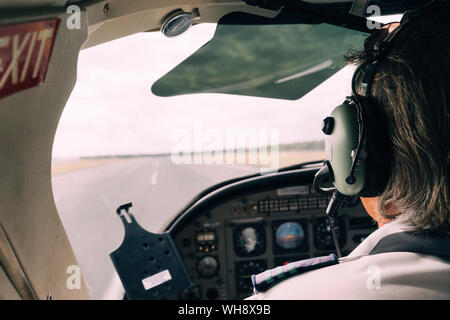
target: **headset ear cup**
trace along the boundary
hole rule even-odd
[[[390,128],[387,116],[383,108],[374,103],[373,98],[367,98],[362,103],[363,113],[365,120],[365,141],[366,161],[365,184],[363,189],[360,193],[360,196],[367,197],[375,197],[380,195],[385,189],[391,174],[392,166],[392,143],[390,139]]]

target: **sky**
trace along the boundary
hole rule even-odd
[[[162,153],[171,152],[180,142],[177,137],[180,131],[193,134],[200,127],[203,131],[214,130],[225,135],[226,130],[277,130],[280,144],[316,140],[322,139],[321,122],[350,92],[350,82],[353,68],[347,66],[302,98],[296,101],[217,94],[197,94],[172,97],[158,97],[152,94],[151,85],[157,80],[193,53],[213,37],[216,24],[202,24],[191,27],[186,33],[174,38],[166,38],[159,32],[139,33],[80,51],[78,66],[77,83],[64,110],[57,130],[53,148],[53,158],[71,158],[83,156]]]

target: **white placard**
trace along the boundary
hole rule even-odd
[[[142,280],[143,285],[146,291],[168,281],[172,279],[170,273],[167,269],[158,273],[148,277]]]

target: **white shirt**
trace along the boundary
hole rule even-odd
[[[369,255],[371,251],[381,239],[390,234],[407,231],[407,227],[400,222],[393,221],[381,227],[370,235],[349,255],[340,259],[339,264],[308,272],[283,281],[267,291],[252,296],[246,299],[255,300],[267,299],[271,300],[326,299],[450,299],[450,261],[433,256],[407,252],[393,252]]]

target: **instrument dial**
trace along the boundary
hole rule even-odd
[[[197,271],[200,276],[204,278],[210,278],[214,276],[218,273],[219,267],[219,263],[217,259],[215,257],[211,256],[204,256],[198,261],[197,266]]]
[[[236,227],[233,233],[234,243],[234,247],[235,251],[238,256],[243,257],[255,256],[260,255],[264,253],[266,248],[266,236],[264,226],[261,224],[251,224],[247,225],[241,225]]]
[[[267,264],[265,260],[253,260],[249,261],[244,261],[236,263],[236,288],[238,292],[248,294],[252,292],[253,286],[251,279],[251,275],[258,274],[267,270]]]
[[[328,218],[319,218],[315,220],[313,224],[314,232],[314,243],[316,248],[320,250],[334,250],[335,248],[334,242],[331,231]],[[336,233],[340,247],[343,247],[345,244],[346,238],[344,226],[342,219],[338,219],[338,227]]]

